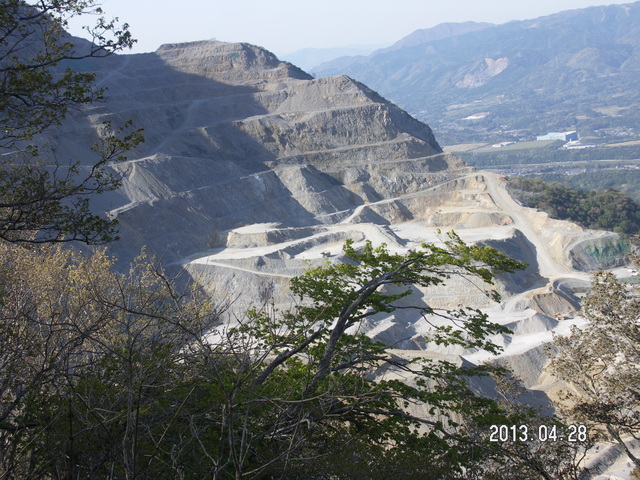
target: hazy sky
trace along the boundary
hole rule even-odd
[[[280,55],[309,47],[326,47],[372,45],[387,46],[417,29],[431,27],[444,22],[478,21],[496,23],[533,18],[565,10],[596,5],[632,3],[628,1],[593,0],[281,0],[101,0],[102,7],[108,17],[119,17],[121,21],[129,23],[131,32],[138,41],[132,53],[154,51],[163,43],[181,42],[210,39],[233,42],[240,41],[260,45]],[[71,32],[79,34],[75,25]]]

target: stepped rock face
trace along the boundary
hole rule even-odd
[[[337,223],[350,215],[355,207],[393,195],[411,192],[453,176],[465,166],[455,157],[443,154],[429,127],[416,120],[364,86],[344,76],[316,80],[289,63],[282,62],[265,50],[251,45],[214,42],[194,43],[162,46],[156,53],[118,57],[99,64],[98,82],[108,89],[109,102],[92,106],[85,117],[65,126],[64,138],[86,140],[86,120],[94,127],[109,119],[116,125],[128,119],[145,129],[146,143],[129,156],[130,160],[113,166],[123,179],[120,193],[100,199],[100,207],[119,219],[123,241],[113,247],[125,261],[144,244],[170,262],[220,245],[220,232],[254,223],[274,222],[295,228]]]
[[[145,245],[170,267],[183,267],[219,296],[240,297],[234,306],[239,309],[269,301],[288,306],[289,281],[310,264],[341,260],[343,241],[386,243],[391,251],[404,252],[441,239],[439,232],[454,229],[466,241],[494,246],[529,264],[526,271],[498,277],[497,287],[504,296],[504,303],[496,305],[467,280],[455,278],[444,288],[415,289],[406,304],[444,308],[465,305],[484,309],[493,320],[509,326],[514,333],[494,339],[506,348],[505,360],[524,372],[529,386],[537,383],[543,363],[541,343],[551,339],[551,330],[563,332],[578,322],[576,293],[588,285],[588,274],[576,270],[598,268],[621,243],[616,235],[586,231],[570,223],[549,219],[546,215],[519,205],[507,194],[503,177],[467,168],[458,158],[443,153],[429,128],[361,84],[345,76],[316,79],[262,49],[246,44],[198,42],[161,47],[156,53],[115,57],[87,62],[86,67],[98,70],[98,83],[108,89],[109,101],[91,106],[56,130],[58,156],[86,156],[101,122],[111,120],[115,126],[129,119],[145,129],[146,143],[112,168],[123,179],[120,191],[96,198],[96,206],[119,220],[122,240],[110,246],[123,267]],[[404,349],[433,351],[440,348],[428,342],[429,322],[414,311],[404,309],[370,318],[359,327],[372,337]],[[487,354],[451,347],[438,352],[475,362],[487,359]]]

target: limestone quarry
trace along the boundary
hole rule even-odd
[[[130,119],[145,130],[146,143],[112,168],[123,178],[121,190],[98,199],[94,205],[120,221],[121,240],[110,248],[124,265],[145,245],[170,268],[183,268],[217,295],[235,297],[235,309],[272,302],[280,306],[290,303],[288,281],[311,264],[340,261],[343,241],[386,243],[391,251],[408,252],[426,242],[439,243],[443,232],[454,230],[466,242],[491,245],[530,265],[524,272],[499,276],[500,304],[492,303],[471,284],[459,279],[440,289],[416,290],[408,300],[438,307],[465,305],[480,308],[514,332],[493,340],[504,347],[503,358],[531,389],[553,389],[553,380],[544,374],[543,343],[581,323],[579,298],[588,288],[591,270],[621,266],[622,241],[616,234],[586,230],[516,203],[505,190],[506,178],[471,169],[455,156],[443,153],[430,128],[359,83],[345,76],[316,79],[260,48],[245,44],[201,42],[164,46],[154,53],[113,57],[87,66],[98,71],[98,83],[107,89],[108,100],[76,115],[59,129],[58,153],[81,154],[103,121],[112,120],[116,125]],[[491,359],[487,352],[437,348],[424,340],[430,325],[417,313],[404,310],[368,319],[359,329],[399,350],[455,356],[474,363]]]
[[[554,330],[563,331],[578,321],[579,302],[576,296],[587,291],[590,270],[619,266],[624,242],[613,233],[589,231],[516,203],[505,190],[506,178],[469,168],[455,156],[443,153],[431,129],[361,84],[345,76],[316,79],[256,46],[209,41],[163,46],[155,53],[111,57],[88,65],[98,71],[98,83],[108,90],[108,102],[95,104],[60,127],[57,151],[80,155],[103,121],[110,120],[116,125],[130,119],[145,130],[146,143],[112,168],[123,178],[120,191],[97,198],[97,206],[119,221],[122,239],[110,247],[124,265],[145,246],[168,266],[184,268],[219,294],[243,291],[236,304],[239,308],[271,301],[283,306],[289,302],[287,282],[310,264],[340,260],[343,241],[386,243],[392,251],[406,252],[426,242],[439,243],[443,232],[454,230],[464,241],[491,245],[530,265],[524,272],[499,277],[503,303],[494,305],[471,284],[455,282],[440,290],[413,293],[432,306],[444,307],[465,304],[483,308],[514,331],[514,335],[499,339],[507,356],[517,356],[540,345]],[[421,319],[406,312],[374,320],[364,327],[375,337],[402,348],[425,349]],[[476,361],[486,358],[482,352],[454,352]],[[526,374],[530,386],[537,384],[536,368]]]

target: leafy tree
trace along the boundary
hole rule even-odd
[[[444,284],[454,274],[491,283],[494,271],[513,271],[519,264],[491,248],[466,245],[452,233],[443,246],[423,245],[424,250],[406,255],[392,254],[383,246],[375,248],[369,243],[359,252],[348,241],[344,249],[347,262],[310,268],[306,274],[292,281],[292,292],[304,301],[297,309],[272,316],[255,313],[251,322],[238,328],[238,332],[255,339],[254,351],[260,361],[247,371],[251,376],[235,387],[257,392],[265,404],[256,411],[256,399],[239,409],[230,407],[229,414],[239,415],[238,422],[259,415],[258,429],[245,431],[242,445],[228,445],[230,449],[250,450],[266,435],[272,440],[266,457],[279,460],[254,459],[280,476],[286,468],[307,472],[316,470],[344,478],[357,478],[353,472],[380,472],[380,479],[400,470],[417,477],[439,473],[442,478],[464,478],[471,445],[458,430],[459,424],[469,418],[489,416],[495,404],[484,398],[473,394],[466,383],[469,375],[487,373],[482,370],[462,369],[450,363],[398,359],[384,346],[356,333],[359,322],[377,313],[394,311],[397,300],[411,294],[411,285],[422,287]],[[478,347],[496,351],[496,347],[487,340],[487,336],[506,329],[488,321],[487,316],[478,310],[463,308],[445,311],[421,307],[426,318],[446,318],[450,323],[434,327],[433,341],[443,344],[458,344],[469,348]],[[423,416],[411,413],[412,406],[424,410]],[[264,415],[264,407],[275,408],[273,415]],[[497,292],[487,290],[487,295],[497,299]],[[390,379],[381,373],[387,369]]]
[[[607,230],[619,233],[634,234],[640,230],[640,205],[624,194],[612,189],[601,191],[583,191],[571,188],[557,182],[546,183],[536,178],[520,178],[512,178],[509,183],[511,193],[528,206],[545,211],[553,218],[570,220],[588,228]]]
[[[228,334],[242,340],[242,348],[232,348],[241,367],[231,376],[218,370],[219,382],[228,386],[222,396],[224,405],[216,418],[225,418],[230,433],[214,451],[203,449],[220,466],[233,464],[233,474],[241,478],[386,478],[401,474],[414,478],[506,478],[506,472],[518,472],[517,478],[570,478],[571,461],[580,462],[581,449],[560,442],[553,447],[542,444],[529,452],[529,445],[505,446],[487,442],[487,429],[492,424],[516,425],[525,421],[543,421],[533,414],[508,409],[471,391],[469,378],[494,372],[492,367],[466,368],[451,363],[398,357],[392,350],[357,333],[359,322],[377,313],[394,311],[396,302],[416,286],[444,285],[450,276],[460,275],[492,281],[492,270],[511,270],[520,266],[492,249],[466,246],[453,234],[442,248],[424,244],[424,250],[404,256],[367,244],[358,252],[350,242],[345,247],[346,262],[315,267],[292,282],[292,291],[304,300],[298,308],[283,312],[256,312]],[[445,318],[452,322],[435,328],[432,338],[436,342],[495,349],[485,337],[505,329],[489,322],[484,314],[472,309],[441,311],[421,306],[426,319]],[[200,438],[206,436],[207,426],[201,425],[195,430]]]
[[[497,402],[505,414],[499,425],[509,429],[506,440],[489,444],[496,450],[495,454],[482,464],[480,478],[488,480],[512,480],[532,478],[550,480],[581,480],[589,475],[589,469],[585,465],[588,450],[594,446],[596,438],[567,424],[555,415],[543,415],[538,408],[520,398],[526,391],[517,378],[509,373],[495,377],[498,395]],[[526,439],[522,434],[526,431]]]
[[[112,271],[113,261],[100,250],[87,258],[70,249],[50,246],[28,249],[5,243],[0,246],[3,302],[0,309],[0,478],[174,478],[176,472],[163,463],[171,460],[169,441],[178,441],[185,430],[175,423],[197,385],[191,383],[194,349],[219,316],[212,302],[194,289],[178,294],[167,279],[148,258],[142,256],[125,276]]]
[[[252,312],[234,328],[216,326],[222,306],[213,304],[195,289],[181,293],[155,264],[143,257],[125,277],[111,271],[111,260],[99,252],[87,259],[67,249],[48,247],[26,250],[6,243],[2,248],[3,303],[0,307],[0,360],[4,374],[0,388],[0,475],[7,478],[174,478],[178,477],[247,478],[321,478],[329,474],[345,478],[387,478],[396,471],[418,478],[470,478],[468,473],[493,452],[466,436],[465,426],[508,419],[493,401],[473,393],[467,381],[471,375],[488,373],[489,368],[469,369],[445,362],[404,359],[362,335],[348,330],[376,312],[393,311],[395,301],[408,294],[407,286],[443,284],[451,274],[491,281],[493,270],[512,270],[520,265],[491,248],[467,246],[453,235],[442,248],[426,244],[423,251],[403,256],[367,244],[361,252],[346,244],[347,262],[313,268],[293,282],[293,291],[305,301],[288,312]],[[423,307],[424,315],[446,317],[458,327],[440,325],[434,333],[434,341],[495,349],[485,336],[505,330],[470,308],[442,312]]]
[[[583,301],[583,313],[589,322],[585,329],[573,328],[569,336],[553,338],[557,353],[551,358],[550,367],[552,373],[572,386],[572,390],[565,392],[562,398],[564,414],[578,422],[583,422],[594,434],[599,432],[620,445],[638,469],[640,460],[629,448],[629,441],[640,437],[640,390],[640,371],[638,367],[640,336],[640,326],[637,321],[640,316],[640,289],[637,284],[630,285],[621,282],[611,273],[599,272],[594,275],[591,294]]]
[[[76,45],[64,30],[70,18],[87,13],[102,14],[93,0],[41,0],[34,2],[19,0],[4,0],[0,6],[0,147],[3,154],[0,163],[0,238],[7,241],[37,243],[79,240],[89,243],[103,243],[116,237],[115,222],[91,213],[87,196],[117,188],[119,180],[105,169],[108,162],[123,159],[123,153],[142,141],[141,132],[124,125],[114,130],[109,123],[103,125],[99,140],[93,148],[94,158],[78,159],[63,164],[52,151],[44,155],[39,136],[53,125],[59,125],[71,109],[103,98],[103,91],[94,87],[94,73],[72,71],[73,62],[91,57],[103,57],[130,46],[133,41],[125,23],[122,27],[100,18],[94,28],[88,29],[93,40]],[[89,168],[80,167],[89,164]]]

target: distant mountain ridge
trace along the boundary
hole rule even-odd
[[[285,60],[297,65],[306,71],[312,71],[316,68],[321,68],[325,63],[334,68],[341,64],[346,65],[361,59],[366,59],[368,55],[373,55],[409,46],[445,38],[487,28],[494,25],[489,23],[463,22],[461,23],[444,23],[428,29],[419,29],[389,47],[380,46],[376,47],[365,47],[307,48],[280,56]]]
[[[312,69],[312,73],[318,77],[343,73],[365,83],[433,127],[444,144],[461,143],[473,140],[524,139],[552,130],[579,129],[583,135],[597,135],[600,130],[614,127],[637,126],[640,122],[640,92],[636,87],[637,76],[640,71],[640,2],[621,5],[612,5],[567,11],[531,20],[510,22],[502,25],[466,24],[439,26],[412,34],[388,49],[380,50],[365,58],[338,59]],[[450,35],[437,35],[448,30]]]
[[[419,29],[398,41],[388,48],[379,50],[377,53],[381,53],[385,51],[391,51],[414,46],[426,43],[440,40],[490,28],[496,25],[489,23],[467,21],[469,22],[458,22],[454,23],[448,22],[437,25],[431,28],[423,29]]]
[[[383,53],[417,45],[428,42],[456,36],[494,26],[489,23],[465,22],[459,23],[443,23],[427,29],[419,29],[415,31],[388,47],[381,48],[376,50],[369,55],[352,55],[335,58],[329,61],[312,66],[309,71],[314,72],[318,71],[321,72],[327,69],[337,71],[354,63],[365,63],[368,58],[376,56]]]
[[[123,264],[131,259],[145,246],[168,264],[188,266],[206,275],[241,276],[250,299],[263,298],[262,287],[279,293],[279,282],[303,270],[306,259],[322,262],[326,253],[337,255],[343,240],[368,238],[404,251],[447,228],[461,229],[477,240],[497,237],[513,245],[513,252],[529,251],[526,261],[533,265],[537,255],[525,247],[532,241],[540,251],[550,239],[554,247],[545,252],[548,271],[590,270],[601,261],[579,252],[595,234],[568,225],[546,232],[547,219],[541,215],[515,222],[508,210],[514,208],[498,178],[472,171],[457,157],[444,153],[429,126],[415,119],[360,82],[343,75],[317,79],[261,48],[250,44],[204,41],[164,45],[154,53],[89,60],[83,67],[97,71],[97,83],[108,90],[108,100],[91,105],[51,131],[50,140],[58,157],[92,158],[88,148],[105,119],[118,126],[129,120],[144,130],[146,142],[130,153],[127,161],[112,164],[113,172],[123,180],[120,190],[97,197],[93,205],[119,221],[121,240],[109,246]],[[510,292],[529,289],[538,277],[534,267],[522,279],[503,285]],[[595,235],[606,244],[618,245],[619,237],[602,232]],[[411,230],[401,234],[395,226],[409,223]],[[540,225],[536,231],[530,228],[531,221]]]
[[[317,48],[306,48],[285,54],[279,54],[279,57],[298,66],[304,70],[309,72],[315,66],[334,59],[349,56],[365,56],[379,48],[381,46],[371,47],[364,46],[360,47],[355,46],[353,47]]]

